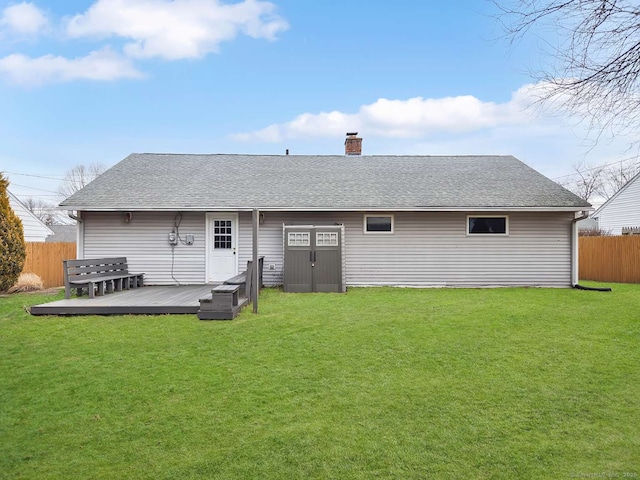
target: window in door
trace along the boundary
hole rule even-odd
[[[219,249],[232,249],[232,220],[214,220],[214,248]]]
[[[316,246],[339,246],[338,239],[338,233],[328,232],[317,232],[316,235]]]
[[[288,246],[310,246],[310,232],[288,232]]]

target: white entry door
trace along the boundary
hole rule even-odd
[[[231,214],[208,214],[208,263],[207,282],[222,282],[234,276],[238,273],[237,266],[237,215]]]

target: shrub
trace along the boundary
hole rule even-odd
[[[22,222],[11,208],[7,191],[8,186],[8,182],[0,172],[0,291],[4,291],[13,286],[16,282],[22,270],[26,256],[26,252]]]
[[[579,236],[611,236],[611,230],[606,230],[595,227],[590,227],[592,228],[583,229],[579,230]]]
[[[23,273],[19,275],[17,283],[7,290],[9,294],[14,293],[25,292],[38,291],[43,289],[43,283],[40,277],[33,273]]]

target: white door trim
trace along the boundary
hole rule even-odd
[[[232,275],[238,275],[238,259],[239,255],[238,248],[239,241],[238,236],[239,230],[238,213],[222,212],[206,212],[206,245],[205,268],[205,277],[206,283],[215,283],[211,278],[211,273],[210,269],[211,265],[211,254],[213,241],[212,230],[212,223],[213,219],[229,219],[233,220],[233,239],[235,251],[235,273]]]

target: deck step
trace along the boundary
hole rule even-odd
[[[236,285],[225,285],[217,286],[211,290],[211,294],[199,299],[200,306],[198,316],[200,320],[230,320],[236,317],[247,302],[241,302],[239,296],[240,286]]]

